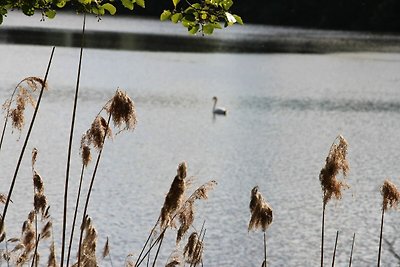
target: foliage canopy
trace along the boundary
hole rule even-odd
[[[221,22],[226,27],[236,23],[243,24],[241,17],[230,13],[230,9],[233,4],[233,0],[172,0],[171,10],[164,10],[160,17],[161,21],[169,20],[175,23],[179,22],[188,29],[189,33],[193,34],[200,32],[207,34],[212,34],[215,29],[222,29]],[[4,18],[7,14],[9,10],[21,10],[26,16],[31,16],[36,12],[41,12],[43,19],[48,18],[52,19],[56,16],[57,10],[71,8],[79,13],[90,13],[99,16],[105,15],[107,13],[114,15],[117,13],[117,7],[122,6],[129,10],[133,10],[136,5],[145,9],[145,0],[0,0],[0,24],[2,24]]]

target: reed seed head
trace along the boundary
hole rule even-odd
[[[343,177],[347,176],[349,169],[349,165],[347,159],[346,160],[348,144],[342,135],[337,136],[339,140],[338,144],[333,144],[330,149],[328,156],[327,155],[325,166],[321,170],[319,177],[321,184],[322,190],[324,195],[323,200],[325,206],[331,198],[334,197],[337,199],[341,199],[342,195],[342,188],[348,188],[348,185],[343,181],[339,181],[336,176],[342,171]]]
[[[194,232],[188,237],[188,242],[184,248],[184,254],[186,262],[190,264],[195,264],[195,265],[199,264],[202,260],[203,251],[204,247],[203,248],[203,243],[198,237],[198,233]]]
[[[104,141],[106,137],[111,137],[111,129],[108,124],[106,120],[101,116],[97,116],[93,122],[92,123],[91,127],[86,133],[85,137],[87,140],[88,144],[93,144],[93,145],[97,150],[101,150],[104,144]]]
[[[37,159],[38,150],[35,148],[33,148],[32,153],[32,166],[33,168],[35,164]]]
[[[88,144],[87,145],[86,135],[84,134],[81,140],[81,145],[80,150],[81,148],[80,154],[81,152],[82,162],[83,166],[87,167],[91,160],[92,160],[91,151],[91,150]]]
[[[383,210],[387,210],[390,208],[396,208],[399,202],[400,198],[400,193],[395,184],[394,184],[388,180],[385,180],[383,185],[381,188],[381,193],[383,197],[383,201],[382,206]]]
[[[267,202],[266,202],[261,194],[258,190],[258,186],[257,186],[252,189],[251,194],[251,198],[249,206],[251,214],[251,217],[248,228],[249,231],[253,229],[261,228],[263,232],[265,232],[272,222],[273,218],[273,211],[272,209]]]
[[[40,211],[43,215],[46,210],[47,206],[47,200],[46,196],[42,193],[39,192],[34,195],[34,206],[35,210],[38,214]]]
[[[165,226],[169,224],[171,220],[172,214],[180,207],[182,200],[186,187],[184,178],[186,177],[186,163],[182,162],[178,167],[177,175],[175,177],[172,183],[169,191],[165,199],[164,205],[161,210],[161,226]],[[183,173],[183,169],[185,170]]]
[[[1,193],[0,194],[0,203],[5,204],[7,199],[7,196]]]
[[[125,127],[122,129],[130,130],[134,130],[136,126],[137,122],[135,106],[133,100],[124,92],[119,89],[118,88],[115,94],[109,103],[110,104],[106,106],[106,110],[112,115],[113,122],[116,127],[121,128],[124,123]]]
[[[103,251],[102,255],[103,259],[109,255],[110,251],[109,243],[109,239],[108,236],[103,250]]]

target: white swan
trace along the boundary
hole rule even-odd
[[[224,115],[228,114],[227,113],[227,110],[225,108],[221,107],[216,107],[216,105],[218,100],[216,96],[215,96],[211,99],[214,101],[213,110],[213,114]]]

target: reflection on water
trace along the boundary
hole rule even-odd
[[[256,184],[274,209],[274,222],[267,231],[268,257],[271,266],[319,266],[322,195],[318,177],[332,142],[340,132],[349,142],[350,173],[348,179],[351,188],[345,192],[341,201],[328,204],[326,218],[326,262],[330,262],[330,252],[338,229],[340,233],[336,264],[340,266],[347,266],[353,233],[357,233],[353,266],[370,266],[375,265],[378,245],[381,199],[379,188],[385,178],[390,178],[399,185],[399,157],[400,101],[399,54],[376,54],[287,55],[156,53],[86,49],[84,55],[72,166],[71,192],[76,192],[79,174],[79,140],[107,99],[120,87],[131,95],[137,108],[138,124],[135,132],[118,135],[113,141],[106,143],[92,197],[89,210],[99,234],[99,249],[103,246],[108,235],[115,266],[121,266],[129,253],[137,255],[157,217],[178,165],[184,159],[188,165],[188,175],[196,177],[195,186],[215,178],[219,185],[209,194],[209,200],[196,206],[195,228],[200,228],[205,219],[207,229],[204,266],[261,266],[263,254],[262,233],[248,232],[250,191]],[[71,48],[57,48],[49,78],[50,91],[45,94],[28,148],[38,147],[37,168],[44,180],[54,219],[57,246],[59,252],[63,187],[69,127],[79,50]],[[0,45],[0,53],[7,64],[0,65],[0,95],[4,99],[19,80],[28,75],[43,75],[50,47]],[[33,202],[27,197],[32,192],[30,160],[28,155],[23,161],[7,223],[9,236],[19,236],[20,227]],[[9,131],[6,143],[0,154],[1,177],[0,192],[6,192],[21,145]],[[385,217],[385,236],[395,237],[400,214],[394,211]],[[229,111],[228,116],[212,118],[212,98],[216,94]],[[161,251],[160,267],[176,246],[170,231]],[[394,266],[396,258],[384,248],[383,265]],[[108,262],[102,262],[100,266],[110,266]],[[73,210],[72,197],[69,212]]]

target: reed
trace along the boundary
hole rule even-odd
[[[355,239],[356,233],[354,233],[353,236],[351,249],[349,261],[349,267],[353,266],[352,265],[353,254],[355,242]]]
[[[266,265],[267,261],[266,242],[266,231],[272,223],[273,219],[273,211],[269,204],[265,200],[261,193],[259,191],[259,187],[255,186],[251,192],[251,198],[249,206],[251,214],[251,216],[248,227],[248,231],[260,229],[264,232],[264,240],[263,244],[264,250],[264,254],[263,265],[267,266]]]
[[[55,47],[53,47],[51,53],[48,64],[45,76],[41,85],[40,93],[39,94],[33,115],[24,141],[18,161],[10,186],[5,205],[4,206],[2,215],[0,221],[0,233],[3,233],[8,208],[14,188],[17,177],[22,160],[32,131],[33,127],[39,108],[43,93],[46,86],[47,79],[51,64],[55,49]]]
[[[75,125],[76,112],[78,101],[78,97],[80,82],[81,70],[83,54],[83,51],[85,40],[86,13],[84,11],[83,16],[83,22],[81,38],[81,42],[79,60],[77,77],[75,91],[70,130],[67,158],[66,168],[66,172],[64,188],[64,192],[63,215],[62,232],[61,253],[61,257],[60,261],[61,263],[61,267],[63,267],[64,263],[65,246],[65,242],[67,215],[68,189],[69,185],[70,167],[71,159],[73,138]],[[67,267],[68,265],[68,259],[67,261]],[[70,253],[70,250],[67,252]]]
[[[332,267],[334,267],[335,263],[336,254],[338,241],[339,233],[339,231],[337,231],[336,234],[336,236],[334,248],[332,259]]]
[[[324,257],[324,239],[325,217],[325,212],[326,206],[329,200],[333,197],[339,200],[342,198],[342,189],[350,187],[343,181],[336,179],[340,172],[343,174],[343,178],[347,176],[349,169],[349,165],[347,159],[347,155],[348,143],[342,135],[337,136],[334,141],[334,142],[331,146],[327,157],[325,161],[325,166],[321,170],[319,176],[320,181],[323,194],[323,208],[322,212],[321,235],[321,258],[320,262],[322,267],[323,267]],[[336,140],[338,143],[336,144]]]
[[[400,200],[400,193],[395,184],[388,180],[385,180],[384,183],[381,188],[381,194],[383,198],[382,203],[381,225],[380,230],[379,246],[377,267],[380,267],[381,257],[382,242],[383,236],[384,217],[385,211],[386,211],[390,208],[396,208]]]
[[[117,89],[114,95],[103,107],[92,123],[91,127],[86,133],[82,142],[88,146],[93,146],[98,152],[97,157],[85,202],[82,218],[81,226],[85,223],[85,219],[87,216],[87,212],[91,194],[99,164],[103,150],[106,138],[112,138],[112,132],[110,126],[110,122],[112,118],[115,127],[120,131],[116,132],[119,133],[125,130],[134,130],[136,126],[137,122],[135,107],[133,100],[124,92],[119,89]],[[84,228],[82,226],[81,228],[78,249],[78,261],[77,266],[81,267],[81,248]],[[107,120],[99,114],[104,111],[109,115]]]

